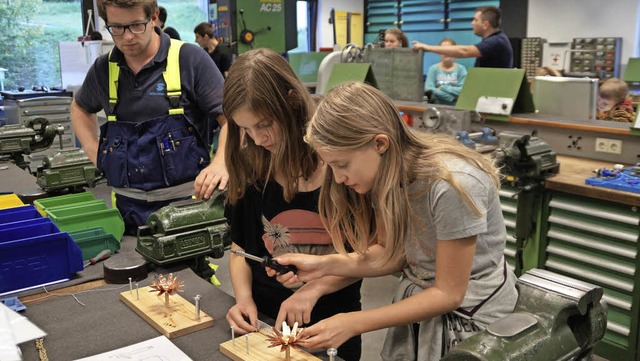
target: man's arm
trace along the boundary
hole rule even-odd
[[[71,123],[76,136],[82,145],[85,153],[95,166],[97,164],[98,138],[98,128],[97,117],[95,113],[90,113],[80,107],[73,99],[71,106]]]
[[[413,50],[419,50],[421,49],[426,52],[430,52],[455,58],[461,58],[480,57],[481,53],[475,45],[451,45],[447,46],[433,45],[429,45],[421,43],[417,41],[413,41]]]
[[[194,193],[198,198],[207,199],[212,195],[216,188],[223,190],[227,184],[229,176],[225,163],[225,152],[227,133],[227,118],[222,114],[218,116],[217,120],[220,125],[220,132],[218,138],[218,147],[213,159],[209,165],[199,173],[195,180],[194,187]]]

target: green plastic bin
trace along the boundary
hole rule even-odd
[[[33,202],[39,212],[44,216],[46,216],[46,209],[54,207],[65,206],[70,206],[74,204],[90,201],[94,201],[95,199],[94,195],[89,192],[83,192],[79,193],[68,194],[60,196],[52,197],[41,199],[36,200]]]
[[[112,234],[108,233],[101,227],[92,228],[76,231],[68,232],[70,236],[80,248],[82,252],[83,260],[87,260],[95,256],[103,250],[109,249],[113,255],[118,250],[120,249],[120,242],[114,238]]]
[[[112,234],[117,241],[121,240],[124,233],[124,222],[118,210],[107,208],[106,203],[102,200],[95,200],[97,201],[84,202],[66,207],[54,207],[46,210],[47,215],[58,227],[62,232],[69,232],[82,230],[99,227],[102,227],[106,233]]]

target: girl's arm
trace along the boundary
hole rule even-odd
[[[335,254],[319,256],[300,254],[287,254],[279,256],[275,259],[278,263],[286,265],[294,265],[299,269],[296,275],[299,281],[308,282],[328,275],[358,278],[384,276],[401,270],[405,263],[405,258],[401,259],[394,263],[378,264],[377,260],[382,259],[384,252],[384,247],[378,244],[369,247],[363,255],[358,255],[357,253],[341,254]]]
[[[465,296],[475,253],[476,236],[466,238],[437,242],[436,271],[435,285],[396,303],[368,310],[337,315],[322,321],[302,331],[301,338],[308,338],[303,345],[312,349],[321,348],[337,347],[353,336],[375,330],[423,321],[452,311],[460,306]]]
[[[447,93],[451,95],[454,99],[458,97],[460,93],[466,79],[466,75],[467,73],[466,68],[458,63],[457,67],[459,68],[458,75],[458,81],[456,85],[451,84],[443,85],[441,88],[442,91]]]
[[[436,89],[437,68],[437,64],[433,64],[429,69],[427,73],[426,83],[425,86],[425,90],[431,90],[435,91]]]
[[[257,316],[257,308],[252,296],[252,274],[249,266],[243,257],[230,253],[229,256],[229,271],[236,301],[236,303],[227,313],[226,318],[230,325],[235,327],[235,332],[242,334],[254,331],[258,329]],[[235,243],[232,243],[231,249],[244,250]]]

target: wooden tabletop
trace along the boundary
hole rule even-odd
[[[558,156],[557,158],[560,163],[559,174],[545,180],[545,188],[577,195],[636,206],[640,206],[640,194],[594,186],[585,184],[585,180],[590,177],[594,176],[594,170],[601,168],[605,168],[610,169],[614,167],[612,163],[568,156]]]

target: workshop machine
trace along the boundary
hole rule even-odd
[[[409,115],[413,118],[413,127],[418,130],[426,131],[432,133],[442,133],[454,136],[461,131],[467,131],[471,128],[473,123],[480,123],[483,121],[482,117],[478,112],[461,109],[445,105],[428,105],[422,114],[413,113]]]
[[[60,136],[64,133],[64,127],[56,124],[50,124],[46,118],[40,117],[28,120],[21,124],[6,125],[0,128],[0,156],[5,155],[9,155],[16,165],[23,169],[27,169],[29,164],[23,157],[34,152],[48,149],[53,143],[57,135]]]
[[[523,270],[523,251],[526,242],[532,235],[536,227],[535,213],[536,206],[541,198],[545,179],[558,173],[560,165],[556,158],[556,154],[546,142],[534,135],[511,132],[503,132],[499,134],[498,148],[494,151],[494,156],[507,182],[516,189],[515,197],[517,198],[515,237],[516,242],[515,263],[515,273],[519,276]]]
[[[82,191],[84,186],[94,187],[96,181],[99,177],[100,172],[90,160],[82,149],[62,150],[54,155],[44,157],[42,160],[42,165],[37,168],[36,175],[36,182],[41,188],[47,192],[59,190],[67,188],[72,191]]]
[[[462,342],[452,349],[442,360],[447,361],[497,361],[501,360],[522,361],[590,360],[595,344],[603,338],[607,323],[607,305],[602,299],[603,289],[598,286],[563,276],[546,270],[532,269],[519,278],[517,285],[519,296],[514,312],[502,319],[491,324],[483,331]]]
[[[263,0],[259,1],[249,0],[217,0],[218,25],[217,32],[222,48],[231,48],[233,53],[239,55],[255,48],[269,48],[279,53],[283,53],[297,47],[297,41],[296,0]]]
[[[221,258],[226,248],[230,247],[231,242],[227,233],[228,229],[228,224],[224,214],[224,194],[216,190],[209,200],[189,200],[174,202],[156,211],[149,216],[145,225],[138,228],[136,251],[149,261],[161,265],[197,258],[201,256],[210,256],[214,258]]]

